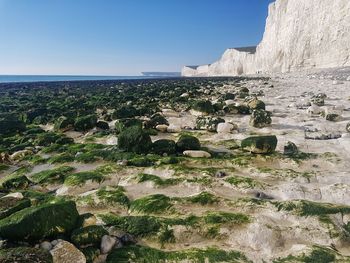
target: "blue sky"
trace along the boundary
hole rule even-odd
[[[268,4],[273,0],[0,0],[0,74],[42,74],[109,75],[139,75],[141,71],[179,71],[183,65],[190,65],[210,63],[218,59],[226,48],[255,45],[261,40],[265,25]]]

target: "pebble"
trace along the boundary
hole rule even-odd
[[[107,236],[109,235],[104,235],[101,240],[101,244],[100,249],[101,247],[101,253],[104,254],[108,254],[113,248],[117,241],[115,237]]]
[[[44,250],[49,251],[53,248],[53,246],[50,242],[46,241],[45,241],[40,244],[40,248]]]
[[[185,151],[184,150],[183,155],[195,158],[211,158],[211,154],[205,151],[199,151],[191,150],[187,150],[189,151]]]

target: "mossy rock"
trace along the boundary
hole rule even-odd
[[[122,150],[129,152],[142,153],[147,153],[151,150],[152,146],[152,141],[150,136],[141,128],[137,126],[133,126],[131,127],[126,129],[119,134],[118,141],[118,147]]]
[[[208,114],[211,114],[215,112],[215,110],[211,102],[207,100],[201,100],[193,103],[192,108],[193,109],[196,111]]]
[[[33,207],[26,208],[9,216],[4,219],[0,220],[0,236],[7,239],[17,241],[30,240],[39,240],[48,237],[55,237],[62,234],[69,234],[75,227],[79,218],[79,214],[73,201],[53,201],[53,202]]]
[[[176,144],[177,150],[182,153],[183,151],[190,150],[200,150],[201,145],[200,144],[199,140],[195,137],[190,135],[182,135],[179,139]]]
[[[109,130],[109,128],[110,128],[108,123],[104,121],[99,121],[96,123],[96,127],[102,130]]]
[[[199,130],[206,130],[210,132],[216,132],[218,124],[221,123],[225,123],[225,120],[221,118],[217,117],[199,116],[196,120],[196,126],[195,128]]]
[[[169,124],[165,117],[162,115],[158,113],[157,113],[153,115],[152,116],[149,121],[146,121],[145,124],[145,128],[149,129],[154,128],[152,129],[156,128],[157,125],[169,125]]]
[[[20,199],[12,197],[4,197],[0,199],[0,219],[2,219],[9,216],[14,213],[30,206],[31,204],[30,200],[28,199]]]
[[[23,247],[18,247],[16,248],[0,249],[0,262],[3,263],[52,263],[53,261],[52,255],[47,251],[43,250],[39,248]]]
[[[9,190],[22,190],[28,188],[28,187],[31,183],[31,181],[24,175],[19,175],[17,176],[9,176],[3,179],[1,184],[2,186],[2,188]]]
[[[100,172],[94,171],[85,171],[87,172],[83,172],[75,173],[65,176],[64,184],[66,185],[73,186],[80,186],[84,184],[88,181],[91,180],[92,182],[96,182],[99,183],[103,182],[105,178]]]
[[[244,139],[241,143],[241,147],[245,150],[252,152],[250,153],[261,154],[269,154],[274,152],[277,146],[277,137],[273,135],[271,136],[255,136]]]
[[[108,235],[108,231],[107,231],[101,226],[95,225],[91,225],[93,226],[89,226],[82,228],[77,229],[73,231],[71,236],[71,240],[76,246],[80,247],[90,245],[100,245],[101,240],[104,235]]]
[[[80,249],[81,251],[84,255],[86,259],[86,263],[92,263],[99,257],[100,253],[100,249],[96,247],[92,246],[90,247],[82,248]]]
[[[131,106],[124,106],[116,110],[115,111],[112,115],[112,118],[115,119],[119,119],[132,118],[138,116],[139,114],[138,110],[135,107]]]
[[[266,107],[264,102],[260,100],[259,100],[256,98],[252,99],[247,103],[247,105],[250,109],[251,110],[265,110]]]
[[[162,140],[158,140],[153,143],[153,152],[159,155],[168,154],[166,155],[171,155],[176,153],[176,145],[175,141],[166,139],[160,139]]]
[[[272,121],[271,117],[271,113],[267,111],[263,110],[253,110],[250,120],[250,125],[256,128],[263,128],[271,125]]]
[[[167,196],[160,194],[154,194],[156,195],[151,195],[140,198],[135,200],[131,202],[130,209],[132,211],[137,213],[154,214],[165,213],[172,207],[171,198]]]
[[[122,119],[118,120],[115,124],[115,130],[117,133],[121,133],[124,130],[133,126],[139,126],[137,127],[142,128],[142,121],[137,119],[131,118],[127,118],[129,119]]]
[[[58,131],[63,130],[67,130],[71,128],[73,128],[74,122],[74,120],[66,117],[65,116],[61,116],[55,121],[54,126],[54,130]]]
[[[95,127],[97,123],[97,119],[96,115],[86,115],[88,116],[84,116],[76,118],[74,123],[74,127],[76,131],[80,131],[83,132],[91,129]]]

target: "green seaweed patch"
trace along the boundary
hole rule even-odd
[[[226,177],[225,181],[232,185],[236,186],[234,187],[249,188],[255,188],[260,187],[258,188],[263,188],[263,183],[260,182],[254,179],[247,177],[235,176],[231,176],[227,178]]]
[[[350,207],[348,206],[337,205],[325,203],[320,203],[304,200],[297,200],[299,201],[277,202],[271,202],[277,207],[278,211],[292,211],[296,213],[301,216],[321,216],[341,213],[342,214],[350,214]]]
[[[149,181],[153,182],[156,186],[163,187],[175,185],[182,181],[184,181],[183,180],[179,178],[175,178],[163,179],[158,176],[149,174],[142,174],[144,173],[137,175],[137,179],[138,183],[148,182]]]
[[[200,194],[186,198],[185,200],[192,203],[196,204],[205,205],[211,205],[219,202],[219,198],[216,196],[208,192],[201,192]]]
[[[118,262],[152,263],[155,262],[163,263],[168,262],[182,262],[184,261],[196,263],[204,263],[209,262],[213,263],[218,262],[250,262],[242,253],[235,251],[226,251],[215,248],[199,249],[192,249],[180,251],[164,251],[152,248],[139,246],[130,246],[114,250],[107,258],[107,263]]]
[[[65,166],[61,166],[61,167],[50,170],[48,170],[33,174],[31,178],[35,183],[42,184],[62,183],[64,182],[66,176],[71,173],[74,169],[73,167]]]
[[[11,167],[5,164],[0,164],[0,172],[2,172],[7,170]]]
[[[205,223],[210,224],[225,224],[227,223],[237,225],[245,224],[250,222],[251,221],[249,216],[244,214],[239,213],[219,212],[210,212],[205,215],[204,219]]]
[[[171,198],[167,196],[160,194],[154,194],[156,195],[151,195],[137,199],[131,202],[130,206],[130,210],[133,212],[139,213],[150,214],[156,214],[169,212],[170,210],[173,206]]]
[[[100,173],[101,172],[91,171],[86,171],[88,172],[83,172],[70,174],[65,177],[64,183],[65,185],[74,186],[80,186],[84,184],[88,181],[96,182],[100,184],[101,183],[105,180],[105,176]]]
[[[164,225],[159,218],[151,216],[126,216],[124,217],[111,214],[102,214],[104,215],[99,215],[107,226],[114,226],[119,229],[136,236],[137,237],[145,237],[153,234],[157,234]]]
[[[258,172],[259,171],[263,173],[267,173],[278,177],[282,177],[295,178],[302,177],[306,179],[310,182],[310,179],[316,174],[313,172],[298,172],[292,169],[273,169],[266,167],[262,167],[264,168],[258,168]]]
[[[48,163],[53,164],[69,163],[74,162],[75,158],[74,155],[73,155],[69,153],[60,153],[62,154],[55,155],[51,157],[48,159]]]
[[[273,261],[273,263],[286,263],[290,262],[313,263],[317,262],[318,263],[344,262],[348,262],[350,261],[350,257],[340,255],[338,252],[332,249],[324,247],[316,246],[314,246],[311,252],[312,253],[303,253],[302,255],[296,256],[290,255],[284,258],[279,258]]]
[[[122,187],[118,186],[118,187],[111,188],[113,187],[104,187],[100,189],[96,192],[96,196],[101,200],[102,200],[104,204],[111,205],[119,204],[126,207],[129,207],[130,203],[129,199],[125,193],[125,189]]]

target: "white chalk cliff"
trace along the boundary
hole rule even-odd
[[[261,42],[256,48],[234,48],[226,50],[220,60],[210,65],[198,66],[187,66],[182,69],[182,76],[233,76],[245,74],[249,74],[279,72],[287,72],[313,68],[326,68],[350,66],[350,0],[277,0],[269,6],[269,14],[266,23],[265,33]]]

